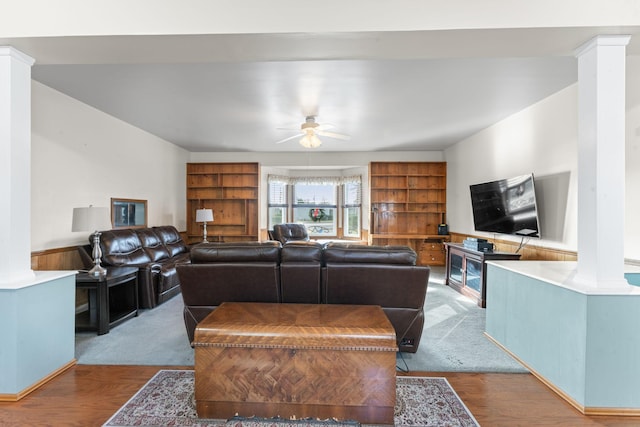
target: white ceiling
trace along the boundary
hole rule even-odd
[[[636,33],[636,27],[609,29],[582,28],[564,29],[404,32],[327,34],[84,37],[0,39],[0,44],[10,44],[35,58],[33,79],[193,152],[306,151],[295,139],[279,145],[274,143],[297,132],[277,129],[300,126],[306,115],[317,115],[318,122],[334,124],[333,131],[351,135],[350,142],[326,138],[318,151],[375,151],[440,150],[471,135],[577,81],[577,62],[572,52],[597,33]],[[630,55],[638,52],[634,42],[627,48]]]

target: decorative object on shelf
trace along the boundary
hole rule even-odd
[[[72,232],[87,231],[93,231],[93,249],[92,254],[94,261],[94,267],[88,271],[88,274],[94,276],[101,276],[106,274],[106,269],[99,264],[102,256],[102,252],[100,246],[100,240],[101,230],[108,230],[112,228],[109,218],[109,211],[107,207],[94,207],[91,205],[87,207],[74,208],[73,212],[72,227]]]
[[[442,213],[442,218],[441,222],[438,226],[438,235],[447,235],[449,234],[448,225],[446,224],[445,217],[445,213]]]
[[[113,224],[113,228],[143,228],[147,226],[147,200],[125,199],[111,198],[111,219]]]
[[[196,209],[196,222],[203,222],[203,242],[208,242],[207,237],[207,222],[211,222],[214,221],[214,218],[212,209]]]

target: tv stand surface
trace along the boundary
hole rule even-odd
[[[470,249],[459,243],[445,243],[446,253],[446,284],[462,294],[476,301],[480,307],[486,308],[486,261],[499,260],[518,260],[521,255],[517,253],[503,252],[486,252]]]

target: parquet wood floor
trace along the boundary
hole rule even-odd
[[[76,365],[18,402],[0,402],[0,426],[100,426],[160,369],[181,369],[176,367],[146,366],[110,366]],[[452,386],[482,426],[603,426],[607,427],[628,426],[640,426],[640,417],[587,417],[582,415],[530,374],[431,373],[411,372],[416,376],[445,376]],[[182,367],[189,370],[194,367]]]

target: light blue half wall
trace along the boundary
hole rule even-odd
[[[568,282],[574,263],[528,261],[490,262],[487,273],[486,333],[560,392],[568,397],[575,406],[587,413],[601,408],[612,411],[625,409],[640,410],[640,295],[639,288],[628,286],[629,290],[618,292],[580,292],[558,283],[556,279],[565,275]],[[528,274],[532,270],[543,272],[542,276]],[[544,278],[544,271],[550,271],[551,280]],[[632,279],[640,282],[640,274]],[[532,269],[533,265],[528,263],[539,263]]]
[[[0,395],[20,397],[42,381],[57,371],[74,362],[75,352],[75,272],[36,272],[36,278],[29,282],[0,287]]]

